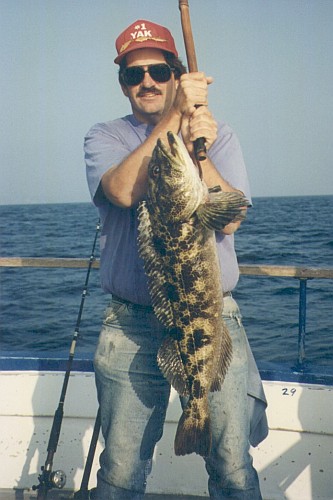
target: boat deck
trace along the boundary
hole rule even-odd
[[[0,489],[0,500],[36,500],[37,496],[36,492],[19,489],[15,490],[7,489]],[[208,497],[183,495],[179,496],[171,495],[166,495],[146,494],[145,498],[148,500],[202,500]],[[49,490],[47,497],[48,500],[66,500],[73,499],[73,492],[69,491]]]

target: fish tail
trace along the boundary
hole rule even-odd
[[[211,432],[210,419],[208,414],[199,418],[194,416],[194,412],[191,411],[191,407],[187,407],[182,414],[178,424],[174,446],[176,456],[194,453],[206,457],[210,454],[212,437],[211,436]]]

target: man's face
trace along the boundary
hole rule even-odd
[[[122,89],[125,95],[129,98],[134,116],[141,122],[156,125],[164,114],[169,110],[173,102],[178,84],[177,79],[176,81],[173,72],[169,81],[164,83],[159,83],[152,79],[148,72],[146,72],[143,80],[140,84],[133,86],[122,85]],[[148,65],[155,64],[165,63],[165,59],[163,53],[157,49],[140,49],[130,52],[127,56],[127,67],[136,66],[141,66],[146,70]]]

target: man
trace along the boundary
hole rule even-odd
[[[94,361],[105,448],[102,453],[94,498],[101,500],[133,500],[143,498],[155,445],[162,435],[170,388],[157,366],[157,351],[166,332],[155,316],[152,308],[142,261],[138,257],[137,238],[137,204],[145,197],[147,181],[147,167],[158,137],[165,141],[168,130],[180,134],[189,152],[193,154],[193,140],[205,136],[208,156],[201,164],[204,180],[208,186],[220,185],[223,191],[241,191],[249,199],[250,195],[245,167],[237,138],[226,124],[216,122],[208,107],[208,87],[213,80],[200,72],[188,74],[179,59],[172,35],[166,28],[146,20],[138,20],[121,33],[116,41],[117,56],[114,62],[120,65],[119,80],[123,92],[130,102],[132,114],[116,120],[95,125],[85,137],[85,153],[88,183],[94,203],[98,207],[103,224],[101,236],[101,280],[103,289],[112,295],[112,301],[106,311]],[[230,293],[236,286],[239,274],[232,236],[241,223],[232,221],[216,238],[221,268],[225,296],[223,315],[233,340],[233,359],[221,391],[210,393],[210,410],[213,439],[211,455],[205,459],[211,499],[227,498],[255,500],[261,498],[258,480],[249,452],[249,443],[256,444],[266,436],[265,401],[257,369],[248,346],[238,307]]]

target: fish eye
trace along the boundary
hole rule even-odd
[[[155,164],[152,169],[152,173],[154,176],[158,176],[160,172],[160,166],[156,164]]]

